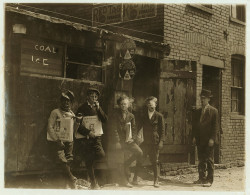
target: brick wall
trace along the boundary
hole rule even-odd
[[[171,45],[171,52],[167,59],[193,60],[197,62],[197,83],[196,90],[197,100],[196,105],[200,106],[199,94],[202,87],[202,65],[200,61],[201,54],[207,56],[224,61],[225,67],[222,71],[221,112],[222,110],[221,125],[223,132],[221,136],[221,162],[225,162],[244,159],[244,137],[245,133],[244,118],[243,116],[232,116],[230,112],[231,110],[231,103],[230,99],[231,95],[231,55],[236,53],[241,54],[245,47],[245,26],[240,24],[234,23],[229,20],[230,14],[230,5],[213,5],[212,8],[213,14],[208,13],[188,5],[182,4],[178,5],[170,4],[164,6],[164,41]],[[224,30],[229,33],[228,38],[224,37]]]

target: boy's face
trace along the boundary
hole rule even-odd
[[[127,99],[125,99],[121,101],[119,107],[120,107],[122,111],[127,111],[129,106],[129,100]]]
[[[147,107],[150,112],[153,112],[155,110],[156,106],[156,102],[152,100],[151,100],[147,102]]]
[[[61,101],[61,105],[62,109],[67,110],[71,109],[71,104],[70,100],[66,98],[62,98]]]
[[[98,100],[98,94],[95,92],[91,92],[88,96],[88,100],[90,104],[92,104]]]

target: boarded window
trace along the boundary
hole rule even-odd
[[[231,61],[231,112],[236,112],[240,114],[244,114],[244,105],[245,107],[244,98],[244,83],[244,78],[245,62],[244,57],[237,55],[233,55]]]

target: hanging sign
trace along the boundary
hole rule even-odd
[[[123,80],[128,80],[132,79],[135,75],[136,69],[136,67],[133,61],[131,60],[124,60],[119,66],[119,74],[120,78],[125,79]]]
[[[135,44],[134,40],[130,39],[126,39],[122,44],[120,50],[121,54],[124,59],[131,59],[135,53],[136,48],[136,44]]]

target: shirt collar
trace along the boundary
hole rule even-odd
[[[149,115],[150,114],[152,114],[156,111],[155,110],[151,112],[151,111],[148,110]]]
[[[209,106],[209,104],[208,104],[203,108],[205,109],[201,109],[205,111]]]

